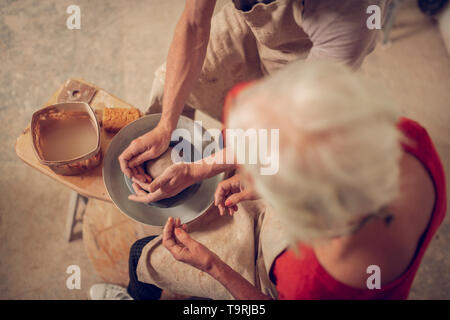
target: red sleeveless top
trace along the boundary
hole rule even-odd
[[[444,171],[438,154],[426,130],[415,121],[405,118],[401,118],[398,124],[399,130],[412,142],[402,145],[403,150],[413,155],[421,162],[428,172],[434,184],[435,192],[435,202],[433,212],[427,227],[418,244],[415,255],[409,266],[400,277],[390,283],[383,286],[379,289],[361,289],[348,286],[333,278],[320,264],[313,250],[305,245],[299,244],[301,257],[288,250],[281,254],[274,262],[272,266],[272,273],[276,280],[276,285],[279,299],[299,300],[332,299],[406,299],[408,295],[415,276],[425,252],[434,234],[444,219],[446,211],[446,188]],[[222,120],[225,125],[233,101],[242,90],[251,85],[254,81],[238,84],[230,90],[225,100]]]
[[[413,120],[402,118],[398,124],[398,128],[413,142],[408,145],[404,144],[403,149],[417,158],[427,170],[434,184],[435,190],[435,202],[434,209],[427,227],[419,242],[416,253],[409,266],[400,277],[378,289],[361,289],[348,286],[334,279],[320,264],[314,252],[310,247],[300,244],[301,257],[290,251],[286,251],[277,258],[273,265],[273,274],[276,279],[277,290],[279,294],[278,298],[291,300],[306,299],[407,299],[412,283],[425,252],[433,236],[445,217],[446,209],[446,188],[444,171],[437,152],[426,130]]]

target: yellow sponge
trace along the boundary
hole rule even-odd
[[[139,110],[135,108],[104,108],[103,112],[102,123],[104,129],[109,132],[117,132],[129,123],[133,122],[133,121],[138,119],[141,115]]]

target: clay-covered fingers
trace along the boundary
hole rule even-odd
[[[156,201],[173,196],[176,192],[174,192],[176,186],[174,184],[174,180],[169,180],[154,191],[151,191],[151,184],[153,183],[146,183],[139,181],[136,179],[132,179],[133,182],[138,184],[141,188],[149,192],[148,195],[149,202],[152,202]]]
[[[246,191],[242,191],[240,192],[231,194],[225,201],[225,205],[226,207],[237,208],[237,205],[239,202],[247,200],[248,196]]]
[[[241,192],[240,191],[240,183],[236,176],[234,176],[230,178],[223,181],[219,183],[217,187],[214,195],[215,201],[215,205],[217,205],[220,203],[224,203],[229,194]]]
[[[141,164],[136,167],[134,167],[137,172],[136,176],[135,177],[142,182],[149,183],[153,180],[152,179],[150,175],[146,173],[145,169],[144,168],[143,164]]]
[[[150,193],[147,192],[142,190],[142,188],[141,187],[141,192],[134,194],[130,194],[127,199],[134,201],[144,203],[150,203],[155,202],[168,197],[173,196],[162,192],[161,190],[157,190],[156,192]],[[140,189],[140,187],[136,182],[136,184]]]
[[[227,193],[228,195],[229,189],[227,186],[226,181],[223,181],[219,183],[216,189],[214,196],[214,202],[216,206],[225,202],[226,197]]]
[[[153,199],[153,201],[155,201],[160,200],[159,195],[161,195],[165,197],[168,197],[173,196],[173,188],[175,187],[172,183],[172,181],[170,181],[162,187],[153,192],[151,192],[151,183],[147,183],[137,180],[133,176],[132,181],[137,184],[144,190],[150,193],[149,198],[149,199]],[[167,189],[163,187],[167,186]]]
[[[186,224],[181,224],[181,220],[180,218],[176,218],[175,221],[175,228],[181,228],[187,232],[188,232],[188,229]]]
[[[179,218],[175,218],[175,228],[176,228],[180,227],[181,223],[181,219],[178,217]]]
[[[172,246],[176,245],[174,234],[175,222],[173,218],[169,217],[164,227],[162,235],[163,243],[163,244],[169,251]]]
[[[229,209],[225,204],[226,199],[232,194],[232,187],[228,180],[220,182],[216,190],[214,197],[214,202],[216,206],[217,206],[219,210],[219,214],[222,216],[226,214],[228,214],[232,215],[234,212]]]
[[[239,192],[230,194],[226,199],[224,203],[225,208],[228,209],[229,214],[232,215],[239,210],[237,204],[243,201],[250,200],[252,199],[251,193],[248,193],[250,192],[244,190],[244,191]]]
[[[227,208],[225,208],[225,206],[221,203],[220,202],[217,206],[219,210],[219,215],[222,216],[226,214]]]
[[[173,185],[174,181],[170,184],[171,181],[173,177],[173,175],[171,171],[169,171],[170,167],[169,167],[158,177],[153,180],[149,186],[149,190],[150,192],[154,192],[160,189],[167,189],[167,187]]]
[[[155,191],[157,192],[151,193],[147,192],[145,188],[148,188],[148,184],[141,182],[136,179],[132,178],[133,182],[132,186],[135,192],[135,194],[129,194],[128,199],[136,202],[147,203],[148,203],[154,202],[171,196],[164,193],[160,190]]]
[[[132,182],[132,187],[136,194],[136,195],[141,196],[145,196],[149,193],[147,192],[143,189],[142,188],[140,185],[134,182],[133,184]]]
[[[179,243],[187,248],[189,253],[192,253],[192,249],[198,244],[198,242],[190,237],[186,230],[182,228],[175,228],[174,230],[175,236],[177,240]]]
[[[126,149],[118,158],[120,167],[122,172],[129,178],[132,176],[132,172],[130,168],[128,166],[128,161],[129,153],[126,152]]]
[[[242,201],[252,199],[251,193],[241,188],[241,180],[238,174],[234,176],[219,183],[214,196],[215,201],[215,205],[218,206],[220,215],[224,215],[226,213],[233,215],[238,209],[237,204]]]
[[[185,224],[181,224],[181,219],[176,217],[175,222],[174,228],[175,226],[174,232],[176,232],[176,229],[179,228],[180,228],[187,232],[187,225]],[[175,237],[177,243],[181,243],[177,240],[177,237]]]
[[[224,190],[226,191],[220,194],[220,195],[215,202],[217,201],[218,204],[216,205],[219,209],[219,214],[222,216],[226,214],[231,214],[229,210],[230,209],[225,206],[225,202],[230,193],[228,190]]]
[[[227,207],[226,205],[224,208],[224,212],[228,213],[231,216],[233,216],[236,211],[238,210],[237,206]]]
[[[179,218],[175,219],[175,220],[170,216],[163,230],[162,239],[163,244],[165,248],[169,251],[176,260],[182,260],[183,254],[184,246],[178,239],[175,235],[175,230],[181,230],[175,226],[178,225],[179,227],[181,223]]]
[[[224,212],[226,212],[231,216],[235,215],[234,214],[238,209],[237,205],[233,205],[235,206],[225,206]]]
[[[181,224],[181,220],[170,217],[164,227],[162,235],[162,241],[164,246],[172,255],[177,260],[189,264],[194,267],[204,271],[210,269],[212,265],[212,261],[214,258],[214,254],[208,249],[200,243],[193,239],[187,232],[186,226]]]
[[[129,161],[141,153],[145,150],[145,147],[139,139],[134,139],[130,144],[121,154],[118,158],[121,170],[130,178],[131,178],[132,174],[131,165],[130,167]]]
[[[132,186],[135,193],[136,194],[130,194],[128,197],[128,199],[136,202],[146,203],[150,202],[148,200],[148,192],[144,191],[137,183],[133,183]]]
[[[131,179],[135,178],[136,179],[143,182],[151,182],[151,177],[147,174],[145,172],[142,165],[141,165],[137,167],[133,167],[129,168],[131,172]]]
[[[239,193],[234,193],[226,192],[215,200],[219,203],[215,206],[217,206],[219,210],[219,213],[221,216],[227,213],[232,216],[238,209],[237,205],[243,198],[241,194]]]
[[[153,159],[159,156],[160,155],[156,153],[156,148],[154,147],[150,147],[149,149],[132,158],[129,162],[129,166],[132,167],[137,166],[143,163],[148,160]]]
[[[148,192],[150,191],[150,183],[143,182],[134,177],[131,178],[132,182],[137,184],[144,190]]]

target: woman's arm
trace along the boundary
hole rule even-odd
[[[179,217],[175,220],[170,216],[163,230],[163,244],[171,253],[176,260],[186,263],[209,274],[223,285],[236,299],[253,300],[272,299],[263,293],[225,263],[215,254],[203,245],[190,237],[186,231],[187,229],[186,225],[181,225]]]
[[[232,295],[235,299],[242,300],[268,300],[272,298],[264,294],[238,273],[225,263],[219,258],[217,257],[213,262],[210,269],[206,272],[209,274],[215,279],[221,283]]]

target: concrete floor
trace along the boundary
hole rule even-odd
[[[99,280],[84,251],[82,239],[67,243],[64,239],[65,216],[70,190],[40,174],[23,164],[14,153],[15,139],[30,120],[31,114],[43,104],[65,79],[72,77],[82,77],[140,108],[145,108],[155,68],[164,61],[174,27],[183,7],[182,0],[162,1],[128,0],[118,1],[75,1],[81,8],[81,30],[68,30],[65,25],[67,17],[66,8],[75,2],[64,0],[21,1],[1,0],[0,5],[0,59],[1,63],[0,102],[1,135],[0,153],[0,299],[86,299],[89,286]],[[428,129],[442,157],[449,182],[450,164],[450,60],[435,24],[416,9],[412,1],[402,8],[392,35],[393,43],[389,48],[379,47],[366,61],[362,71],[370,77],[383,83],[406,115],[418,120]],[[423,299],[450,299],[450,257],[447,253],[450,242],[450,224],[448,216],[427,252],[412,289],[410,298]],[[68,290],[65,284],[67,277],[66,268],[73,264],[81,266],[81,290]],[[219,1],[219,7],[227,2]]]

